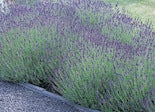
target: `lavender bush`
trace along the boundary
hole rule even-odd
[[[14,30],[4,34],[5,35],[1,35],[1,55],[0,54],[1,63],[0,67],[2,72],[1,77],[2,79],[5,78],[5,80],[10,81],[21,82],[25,82],[29,81],[38,84],[41,82],[39,81],[46,80],[47,82],[47,76],[49,71],[49,67],[48,64],[51,64],[50,71],[55,67],[57,66],[52,66],[51,61],[50,59],[53,58],[54,51],[52,50],[53,53],[49,52],[51,51],[51,46],[50,41],[54,39],[54,37],[55,33],[53,28],[48,29],[48,27],[44,27],[44,29],[40,28],[40,29],[37,28],[23,31],[19,31],[19,29]],[[53,47],[56,46],[53,40]],[[48,31],[52,32],[50,33],[44,33]],[[57,60],[54,61],[58,64]]]
[[[16,3],[11,8],[11,12],[6,15],[2,13],[0,15],[0,79],[15,82],[29,82],[46,87],[50,85],[51,89],[55,91],[74,102],[90,108],[108,112],[116,111],[121,112],[153,112],[155,109],[155,91],[154,62],[155,32],[152,31],[152,26],[149,24],[144,24],[139,20],[130,17],[124,13],[123,15],[116,6],[114,9],[111,4],[107,4],[102,1],[80,0],[66,2],[60,1],[57,3],[36,3],[33,5],[23,5]]]

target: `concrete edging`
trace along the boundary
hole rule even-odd
[[[82,112],[101,112],[97,110],[94,110],[84,107],[81,106],[73,103],[69,101],[63,97],[53,93],[47,91],[43,88],[39,87],[29,83],[21,83],[23,84],[18,84],[21,86],[28,89],[43,95],[48,97],[54,99],[61,101],[77,109]]]

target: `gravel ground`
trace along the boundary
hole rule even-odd
[[[40,95],[40,94],[34,92],[22,87],[15,84],[3,82],[0,82],[0,112],[79,112],[79,111],[73,108],[68,105],[64,104],[63,102],[48,98],[48,97]]]

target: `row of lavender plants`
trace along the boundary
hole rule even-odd
[[[0,79],[2,80],[14,82],[29,82],[47,88],[51,91],[60,94],[73,102],[87,107],[105,112],[151,112],[155,111],[155,79],[154,60],[155,34],[150,24],[144,24],[139,20],[130,17],[124,13],[120,13],[117,3],[115,7],[102,1],[80,0],[70,0],[70,2],[65,2],[60,0],[59,3],[54,3],[50,2],[46,3],[36,3],[30,6],[16,3],[11,8],[11,12],[7,14],[0,13]]]

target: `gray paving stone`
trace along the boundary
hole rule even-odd
[[[40,94],[34,92],[30,90],[20,86],[16,84],[8,83],[4,82],[0,82],[0,112],[79,112],[79,111],[72,107],[60,101],[58,101],[55,99],[51,99],[47,97]]]

